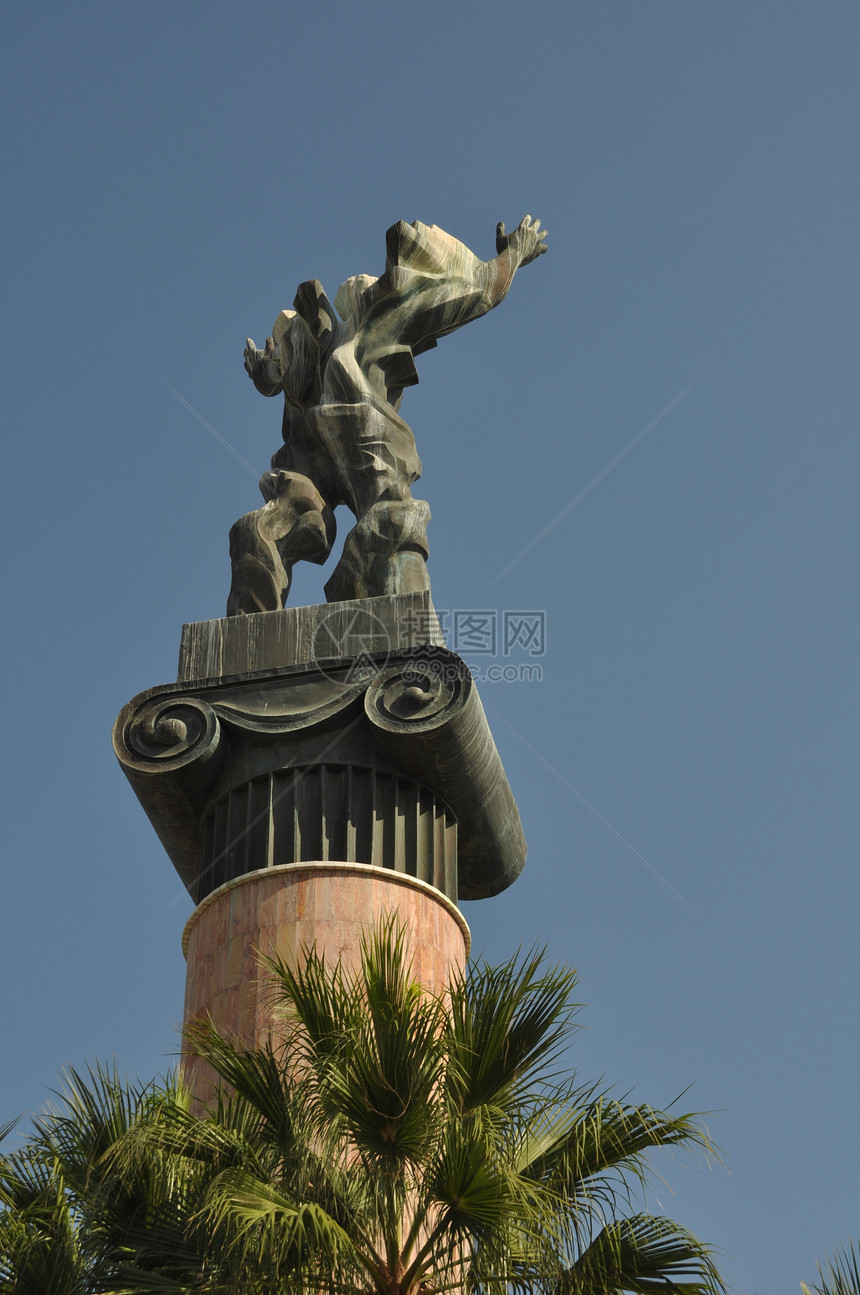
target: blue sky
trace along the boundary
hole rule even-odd
[[[858,164],[860,12],[852,3],[615,1],[525,8],[507,1],[425,5],[56,4],[3,9],[5,230],[4,710],[1,1119],[42,1104],[60,1066],[108,1055],[145,1077],[171,1064],[185,978],[179,939],[190,905],[110,752],[110,723],[126,699],[175,675],[181,623],[222,615],[229,582],[228,527],[258,501],[256,479],[279,442],[279,408],[256,393],[241,369],[245,335],[261,343],[300,280],[319,276],[331,295],[349,274],[382,272],[385,229],[399,218],[438,224],[489,258],[496,224],[535,214],[550,228],[549,253],[519,275],[505,304],[419,360],[421,385],[403,400],[426,469],[415,493],[431,502],[431,581],[440,610],[544,611],[543,681],[485,683],[481,692],[520,808],[531,853],[522,879],[501,898],[465,906],[476,949],[497,960],[534,941],[579,969],[585,1009],[573,1059],[583,1072],[662,1105],[688,1087],[726,1155],[722,1170],[670,1159],[653,1202],[722,1248],[731,1288],[768,1295],[796,1288],[828,1250],[860,1231],[857,1098],[857,814]],[[319,602],[326,573],[312,567],[297,576],[294,601]]]

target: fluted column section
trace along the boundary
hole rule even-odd
[[[201,868],[196,897],[198,902],[224,883],[261,868],[314,860],[366,863],[402,873],[433,885],[454,901],[457,896],[457,824],[449,807],[435,792],[412,781],[376,768],[322,764],[276,770],[228,791],[204,817]]]

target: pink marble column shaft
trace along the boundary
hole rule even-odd
[[[316,862],[284,865],[247,874],[217,889],[198,906],[186,926],[182,945],[188,961],[185,1004],[185,1025],[208,1016],[220,1031],[247,1044],[260,1043],[268,1036],[272,1024],[271,977],[260,964],[260,955],[277,955],[294,965],[311,944],[333,964],[340,956],[347,967],[358,966],[361,938],[383,917],[392,913],[405,930],[414,977],[431,992],[441,992],[465,965],[470,941],[467,923],[453,903],[428,884],[387,869],[352,863]],[[185,1075],[202,1102],[212,1094],[211,1074],[199,1062],[186,1058]]]

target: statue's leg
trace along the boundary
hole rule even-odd
[[[232,582],[227,608],[227,616],[280,609],[284,605],[290,587],[292,566],[299,559],[321,564],[328,558],[335,536],[335,523],[333,511],[310,479],[296,472],[282,470],[266,474],[261,480],[261,488],[268,501],[263,507],[245,515],[230,530],[230,552],[232,568]]]
[[[426,562],[429,553],[426,532],[431,510],[426,502],[412,498],[407,491],[406,499],[380,499],[366,511],[346,538],[340,560],[325,587],[326,598],[330,602],[394,594],[429,591],[430,585]]]
[[[325,587],[326,599],[333,601],[430,590],[426,565],[428,550],[426,530],[430,517],[429,505],[411,496],[410,486],[421,474],[421,466],[410,427],[393,411],[389,415],[366,403],[331,404],[317,407],[313,412],[313,432],[336,473],[338,494],[354,513],[358,522],[347,537],[339,563]]]

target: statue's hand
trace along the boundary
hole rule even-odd
[[[498,222],[496,234],[496,247],[498,255],[508,251],[512,252],[516,259],[518,265],[526,265],[548,250],[543,240],[547,237],[548,230],[540,228],[540,222],[527,215],[512,233],[507,234],[504,223]]]
[[[269,336],[264,350],[258,349],[252,339],[247,338],[244,354],[244,367],[257,388],[265,394],[271,395],[282,389],[282,380],[274,340]]]

